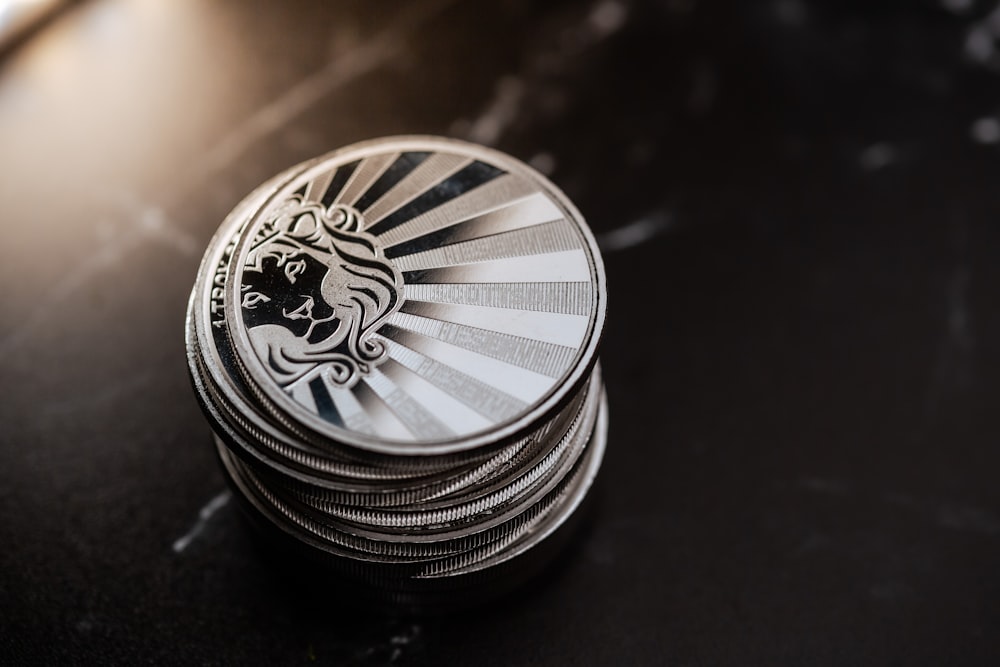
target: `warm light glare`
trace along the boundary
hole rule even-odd
[[[28,29],[47,14],[61,4],[61,0],[0,0],[0,48],[5,46],[23,31]]]

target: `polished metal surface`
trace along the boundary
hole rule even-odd
[[[572,203],[542,175],[510,156],[470,143],[428,136],[405,136],[362,142],[298,165],[266,181],[231,211],[206,250],[189,303],[186,333],[190,373],[198,399],[215,432],[220,463],[246,508],[276,532],[333,564],[335,573],[387,594],[414,593],[436,580],[458,581],[496,565],[510,563],[555,532],[578,507],[601,466],[608,419],[597,353],[606,307],[605,280],[600,255],[588,227]]]
[[[603,272],[593,242],[572,205],[537,173],[494,151],[453,141],[418,138],[380,141],[338,152],[288,180],[256,214],[237,244],[227,275],[226,319],[245,378],[289,416],[321,434],[365,448],[394,453],[425,453],[470,448],[518,430],[564,397],[590,367],[605,309]]]

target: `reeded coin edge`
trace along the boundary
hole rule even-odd
[[[421,557],[415,554],[400,561],[387,554],[361,553],[310,533],[294,515],[287,514],[288,508],[273,507],[274,499],[269,497],[266,503],[257,493],[270,494],[262,487],[253,490],[245,485],[253,484],[232,467],[236,462],[223,442],[216,443],[229,482],[234,485],[258,519],[313,553],[332,559],[330,565],[339,564],[336,570],[342,574],[352,573],[359,583],[383,589],[405,589],[409,583],[421,580],[428,584],[467,578],[520,559],[549,538],[575,514],[591,489],[602,464],[606,446],[608,427],[608,411],[606,395],[602,386],[595,422],[579,462],[563,479],[566,483],[552,504],[545,509],[542,516],[528,519],[533,525],[510,543],[495,547],[487,558],[477,558],[470,552],[471,563],[460,564],[462,553],[442,557],[433,555]],[[526,503],[522,512],[529,512],[534,503]],[[442,565],[450,564],[440,571],[435,571],[435,563]],[[420,542],[409,542],[411,547],[419,548]],[[467,532],[451,537],[470,537]],[[491,526],[483,526],[484,533],[491,530]]]

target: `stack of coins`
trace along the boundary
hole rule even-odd
[[[419,605],[467,591],[501,589],[533,572],[552,554],[588,492],[600,466],[606,439],[608,410],[596,355],[606,310],[605,276],[594,238],[574,205],[544,176],[510,156],[476,145],[438,137],[404,136],[359,143],[296,166],[261,185],[230,213],[207,248],[189,303],[185,337],[192,383],[212,428],[223,471],[255,522],[341,584],[387,603]]]

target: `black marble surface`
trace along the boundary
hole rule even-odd
[[[16,665],[343,665],[1000,665],[1000,310],[1000,11],[995,1],[691,0],[568,2],[429,0],[408,3],[95,0],[75,5],[3,56],[0,66],[0,288],[0,663]],[[592,522],[543,580],[501,604],[448,618],[358,617],[349,598],[309,599],[273,572],[252,545],[226,490],[186,374],[182,317],[201,251],[225,214],[251,188],[287,166],[356,140],[397,133],[440,133],[496,146],[544,170],[578,205],[603,244],[610,288],[610,312],[602,354],[611,408],[611,435]]]

